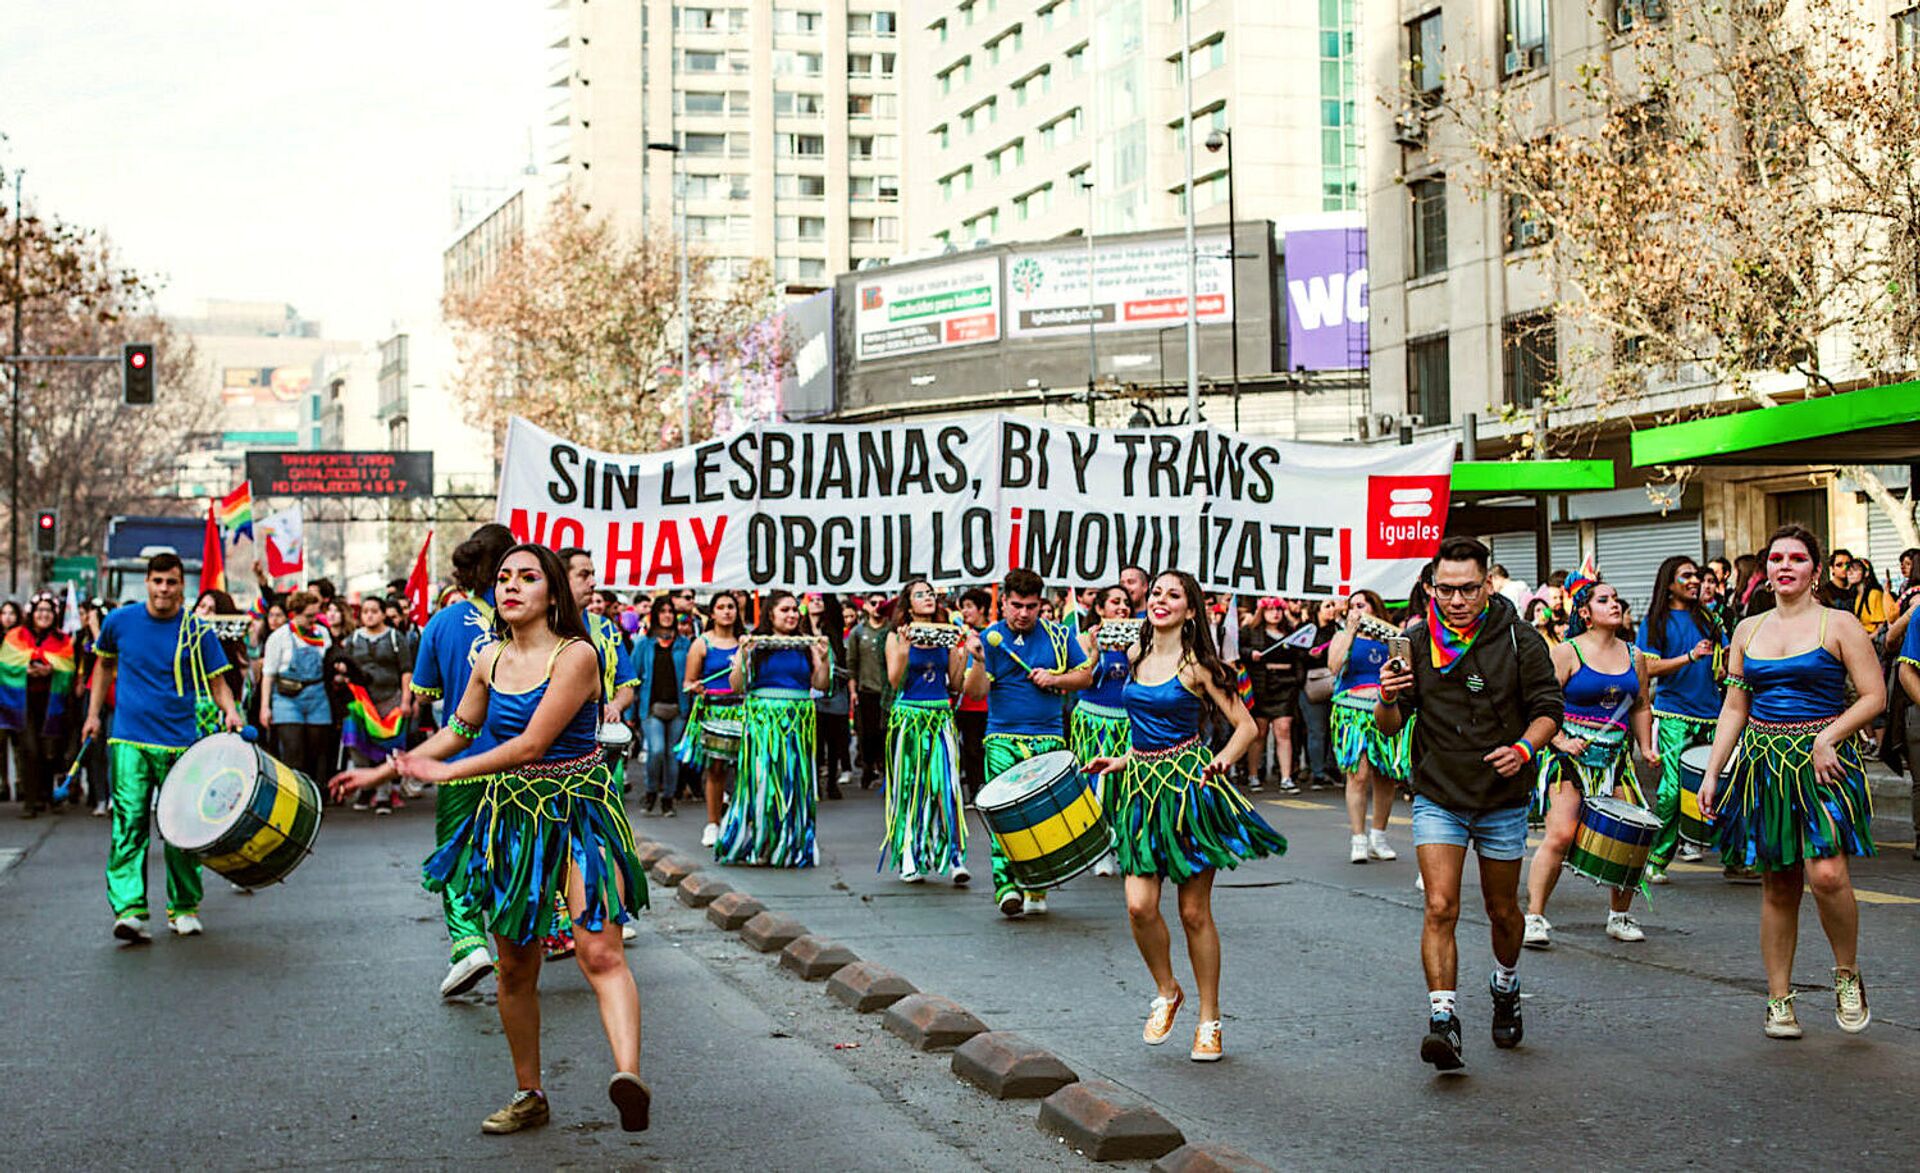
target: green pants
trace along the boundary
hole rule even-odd
[[[1068,749],[1065,736],[988,733],[984,738],[985,772],[988,783],[1007,770],[1021,762],[1044,753]],[[995,903],[999,903],[1017,887],[1008,873],[1006,858],[997,837],[989,835]]]
[[[1694,747],[1711,744],[1715,730],[1714,720],[1659,715],[1656,719],[1656,741],[1661,760],[1661,774],[1653,812],[1661,824],[1648,859],[1648,868],[1665,870],[1678,849],[1678,824],[1681,788],[1681,754]]]
[[[471,952],[486,947],[486,936],[478,902],[460,882],[450,882],[443,894],[443,915],[451,946],[451,960],[456,962]],[[436,787],[435,840],[436,851],[445,846],[476,812],[485,789],[485,778],[450,784],[444,783]]]
[[[106,877],[109,900],[116,918],[130,916],[149,917],[145,867],[150,834],[153,798],[171,766],[185,753],[185,747],[169,748],[109,740],[108,751],[112,805],[111,842]],[[168,844],[164,845],[169,917],[197,912],[203,892],[199,859]]]

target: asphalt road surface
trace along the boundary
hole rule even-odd
[[[1084,1078],[1107,1078],[1150,1099],[1193,1140],[1226,1142],[1281,1168],[1372,1168],[1409,1159],[1479,1165],[1576,1161],[1588,1168],[1912,1167],[1912,1089],[1920,1085],[1920,877],[1907,824],[1881,820],[1882,858],[1858,862],[1864,971],[1875,1021],[1864,1036],[1843,1036],[1832,1023],[1827,950],[1808,900],[1796,973],[1806,1039],[1787,1044],[1763,1038],[1756,888],[1725,885],[1716,868],[1679,866],[1641,918],[1650,939],[1636,946],[1606,939],[1602,892],[1570,875],[1554,897],[1555,948],[1522,957],[1528,1036],[1519,1051],[1495,1053],[1487,1039],[1487,935],[1470,869],[1460,939],[1467,1074],[1440,1078],[1416,1058],[1426,1006],[1417,955],[1420,907],[1405,824],[1392,830],[1401,861],[1351,866],[1334,794],[1264,801],[1261,809],[1292,841],[1289,854],[1221,875],[1214,902],[1224,942],[1225,1062],[1190,1064],[1191,1005],[1166,1048],[1143,1048],[1138,1030],[1153,988],[1128,936],[1118,879],[1083,878],[1054,893],[1047,917],[1005,921],[987,895],[984,830],[974,825],[972,890],[906,885],[874,871],[883,810],[877,793],[849,789],[847,801],[822,804],[822,866],[801,872],[724,868],[724,878],[811,928],[1063,1056]],[[1025,1170],[1089,1166],[1033,1128],[1033,1107],[998,1104],[953,1080],[943,1059],[921,1055],[787,974],[659,891],[630,952],[645,1004],[645,1072],[657,1091],[651,1133],[619,1133],[602,1090],[610,1066],[589,990],[569,962],[543,978],[546,1074],[555,1114],[551,1127],[515,1137],[482,1137],[477,1124],[513,1091],[489,985],[447,1004],[434,993],[446,961],[437,903],[416,884],[431,839],[430,799],[389,818],[330,811],[317,852],[282,888],[243,897],[210,876],[205,937],[128,948],[112,941],[102,878],[107,825],[79,814],[19,822],[0,806],[0,989],[6,991],[0,1067],[9,1094],[0,1147],[19,1168],[446,1166]],[[701,858],[697,808],[671,820],[640,816],[635,829]],[[1177,972],[1190,981],[1169,892]],[[161,878],[157,849],[148,866],[157,905]]]

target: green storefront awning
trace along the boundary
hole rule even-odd
[[[1456,461],[1452,467],[1451,487],[1455,493],[1529,494],[1611,489],[1615,487],[1613,463],[1606,460],[1521,460],[1517,461]]]
[[[1920,382],[1907,382],[1822,396],[1769,408],[1761,408],[1637,431],[1631,438],[1632,463],[1637,467],[1665,464],[1789,465],[1812,464],[1905,464],[1920,462]]]

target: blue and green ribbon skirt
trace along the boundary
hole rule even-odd
[[[1331,733],[1336,764],[1343,774],[1352,774],[1364,758],[1382,776],[1397,782],[1405,782],[1410,776],[1410,722],[1390,738],[1378,730],[1374,720],[1375,698],[1370,694],[1355,696],[1340,694],[1334,697],[1331,712]]]
[[[1550,806],[1553,788],[1563,782],[1573,786],[1583,798],[1614,796],[1617,788],[1625,799],[1644,808],[1647,803],[1629,763],[1629,743],[1624,730],[1588,724],[1575,717],[1567,717],[1564,728],[1567,736],[1587,740],[1586,748],[1578,756],[1571,756],[1551,747],[1541,756],[1529,819],[1534,824],[1541,822]]]
[[[694,697],[691,711],[684,727],[683,735],[672,751],[678,761],[696,769],[704,769],[708,762],[708,754],[702,742],[702,733],[705,719],[711,708],[705,694]]]
[[[895,870],[927,873],[962,865],[966,846],[966,825],[960,783],[959,753],[952,707],[946,700],[914,701],[896,699],[889,715],[886,737],[886,828],[877,871]]]
[[[714,848],[716,860],[723,864],[744,864],[794,868],[811,867],[815,861],[815,780],[816,716],[812,697],[804,691],[767,689],[751,693],[740,708],[743,728],[733,794]]]
[[[1119,865],[1124,874],[1163,877],[1181,883],[1211,869],[1236,867],[1240,861],[1284,854],[1288,842],[1256,813],[1249,801],[1229,785],[1207,779],[1201,771],[1213,755],[1207,744],[1197,737],[1163,751],[1135,751],[1126,768],[1111,810]]]
[[[569,865],[580,872],[586,901],[575,923],[594,933],[626,920],[649,903],[646,883],[620,797],[619,782],[599,750],[565,761],[534,763],[488,779],[476,810],[423,865],[425,886],[436,893],[461,888],[476,901],[487,932],[522,945],[560,933]]]
[[[1838,855],[1869,856],[1876,854],[1871,832],[1871,797],[1857,746],[1851,739],[1836,748],[1845,775],[1839,783],[1822,782],[1815,774],[1812,757],[1814,739],[1831,721],[1777,724],[1750,720],[1741,737],[1739,755],[1729,770],[1717,802],[1715,828],[1723,861],[1770,872],[1797,867],[1806,861]]]

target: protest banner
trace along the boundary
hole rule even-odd
[[[721,588],[857,591],[892,589],[917,576],[943,586],[994,581],[1016,566],[1031,568],[1053,583],[1107,584],[1127,565],[1188,570],[1208,589],[1242,594],[1326,597],[1365,587],[1401,598],[1441,538],[1448,502],[1453,442],[1444,439],[1410,446],[1315,445],[1236,434],[1208,427],[1144,430],[1096,429],[1009,415],[985,415],[962,420],[869,425],[760,425],[692,447],[639,456],[593,452],[516,417],[509,425],[497,515],[524,540],[591,549],[605,586],[616,589]]]

